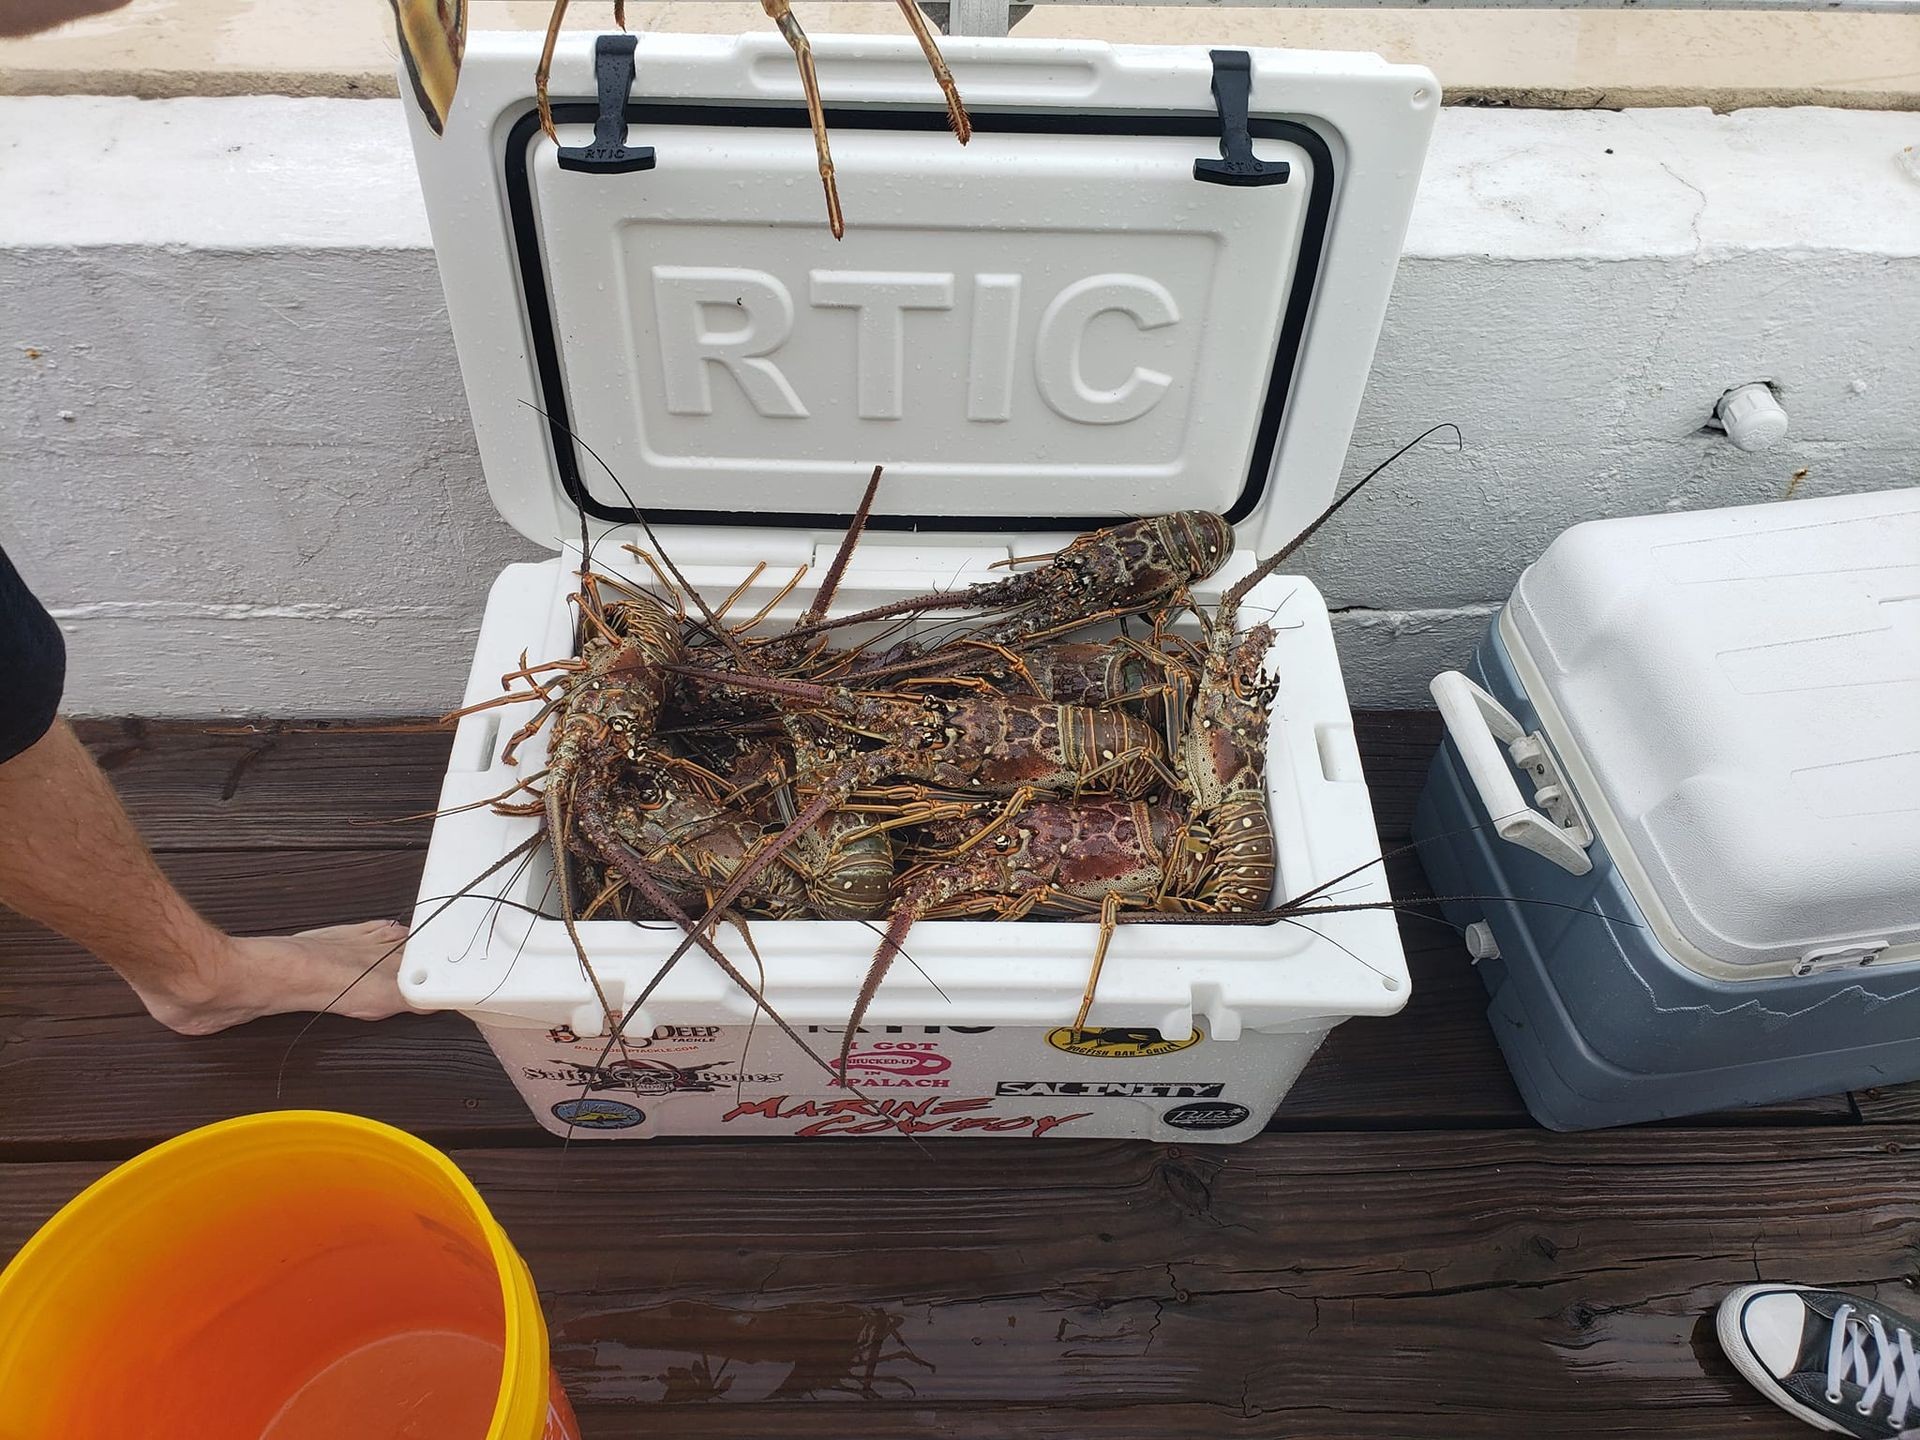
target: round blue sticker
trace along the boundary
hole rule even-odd
[[[625,1102],[602,1098],[586,1098],[559,1102],[552,1107],[552,1114],[563,1123],[579,1128],[602,1130],[613,1130],[631,1128],[642,1124],[646,1118],[644,1110]]]

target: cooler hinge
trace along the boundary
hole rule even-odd
[[[1538,731],[1528,733],[1508,745],[1508,752],[1514,763],[1528,773],[1534,783],[1534,802],[1558,826],[1583,847],[1591,843],[1592,833],[1574,798],[1556,759],[1546,745],[1543,735]]]
[[[1863,967],[1873,964],[1891,945],[1886,941],[1872,941],[1806,951],[1794,965],[1792,973],[1796,978],[1838,969]]]

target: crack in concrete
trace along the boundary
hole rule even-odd
[[[1683,176],[1665,159],[1659,162],[1662,169],[1675,181],[1694,195],[1699,203],[1689,222],[1696,258],[1704,248],[1700,227],[1709,203],[1706,194],[1700,187]]]

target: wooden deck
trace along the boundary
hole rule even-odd
[[[1638,1130],[1570,1137],[1541,1132],[1525,1115],[1488,1033],[1479,986],[1453,933],[1412,919],[1403,925],[1416,992],[1406,1013],[1339,1029],[1263,1137],[1235,1148],[987,1140],[925,1148],[874,1142],[676,1141],[565,1149],[536,1128],[481,1041],[457,1016],[406,1017],[374,1027],[325,1019],[294,1049],[291,1018],[197,1041],[163,1032],[106,970],[22,923],[0,916],[0,1258],[109,1164],[190,1126],[275,1105],[349,1109],[401,1125],[449,1149],[481,1187],[532,1266],[547,1303],[557,1361],[590,1437],[1091,1437],[1620,1435],[1782,1437],[1810,1434],[1755,1397],[1716,1352],[1707,1315],[1724,1289],[1759,1276],[1877,1289],[1894,1304],[1920,1279],[1920,1093],[1872,1091]],[[433,803],[449,737],[425,727],[218,731],[126,724],[86,729],[171,873],[222,924],[262,931],[409,912],[425,826],[368,825]],[[1430,716],[1365,716],[1362,743],[1385,836],[1401,837],[1435,736]],[[1423,893],[1417,864],[1394,863],[1397,893]]]

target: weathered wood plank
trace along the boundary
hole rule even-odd
[[[1444,730],[1437,711],[1355,711],[1355,732],[1382,842],[1390,845],[1409,836],[1413,812]]]
[[[1724,1289],[1762,1270],[1902,1288],[1920,1218],[1920,1165],[1877,1144],[1831,1145],[1820,1136],[1729,1132],[1712,1135],[1269,1136],[1226,1153],[1087,1143],[984,1155],[781,1151],[765,1164],[703,1145],[643,1170],[597,1152],[566,1172],[562,1213],[542,1154],[493,1156],[473,1169],[547,1289],[557,1354],[572,1392],[594,1405],[699,1395],[726,1364],[739,1400],[799,1388],[797,1398],[842,1405],[871,1391],[896,1406],[966,1406],[1046,1399],[1053,1404],[1183,1406],[1265,1420],[1269,1433],[1346,1434],[1370,1419],[1398,1434],[1511,1434],[1518,1416],[1535,1429],[1659,1427],[1663,1433],[1730,1433],[1740,1421],[1791,1433],[1724,1368],[1703,1366],[1692,1345],[1700,1318]],[[603,1256],[567,1236],[605,1234],[633,1215],[672,1244]],[[731,1193],[715,1214],[712,1177],[724,1167]]]
[[[1852,1098],[1861,1120],[1870,1124],[1903,1124],[1920,1123],[1920,1082],[1870,1087],[1853,1093]]]
[[[125,1154],[196,1124],[275,1105],[314,1105],[365,1112],[450,1144],[471,1136],[495,1142],[503,1126],[524,1125],[529,1144],[540,1138],[485,1044],[464,1020],[453,1016],[407,1017],[375,1026],[324,1018],[302,1037],[303,1019],[282,1016],[214,1037],[180,1038],[150,1021],[119,979],[75,948],[14,917],[0,915],[0,1154],[9,1146],[45,1153]],[[1276,1120],[1279,1125],[1528,1124],[1488,1032],[1477,982],[1446,930],[1411,920],[1415,1000],[1402,1016],[1341,1026]],[[240,931],[289,930],[380,915],[407,915],[422,861],[419,852],[277,852],[241,851],[165,853],[162,862],[192,900],[216,922]],[[140,1076],[138,1110],[78,1104],[103,1079]],[[1396,860],[1395,885],[1418,892],[1418,869]]]
[[[303,1019],[282,1016],[210,1038],[179,1038],[150,1021],[118,978],[76,949],[15,917],[0,914],[0,1153],[124,1155],[194,1125],[275,1105],[308,1105],[357,1111],[396,1123],[441,1142],[543,1141],[484,1043],[464,1020],[454,1016],[405,1017],[375,1026],[324,1018],[302,1037]],[[1402,925],[1414,981],[1409,1009],[1390,1019],[1355,1021],[1338,1028],[1275,1118],[1281,1128],[1490,1127],[1530,1124],[1487,1028],[1480,984],[1450,931],[1408,916]],[[422,858],[419,851],[239,851],[165,853],[163,863],[192,900],[218,923],[243,932],[288,930],[410,911]],[[1853,1119],[1844,1096],[1691,1123],[1781,1123]],[[138,1076],[138,1105],[97,1106],[94,1091]],[[1420,894],[1425,884],[1410,857],[1399,857],[1390,872],[1397,893]]]
[[[75,727],[108,773],[152,849],[253,848],[288,850],[425,846],[426,822],[395,823],[401,817],[430,809],[436,804],[453,736],[434,722],[397,722],[384,726],[262,725],[204,722],[80,721]]]
[[[472,1025],[456,1015],[403,1016],[376,1025],[325,1017],[303,1035],[306,1017],[276,1017],[212,1037],[181,1038],[152,1021],[119,978],[75,947],[0,911],[0,1153],[125,1155],[193,1126],[260,1109],[306,1106],[350,1110],[403,1126],[441,1142],[508,1139],[531,1127],[520,1100]],[[242,932],[290,930],[380,916],[410,914],[422,859],[421,851],[278,852],[274,851],[166,853],[161,861],[193,902],[218,923]]]
[[[1221,1151],[1099,1142],[909,1147],[721,1141],[456,1153],[530,1263],[546,1302],[558,1366],[598,1437],[634,1434],[824,1434],[823,1413],[866,1434],[1011,1434],[1017,1415],[1049,1435],[1138,1409],[1126,1434],[1412,1434],[1789,1435],[1802,1433],[1752,1395],[1714,1352],[1703,1319],[1724,1290],[1759,1275],[1847,1285],[1903,1303],[1920,1229],[1920,1130],[1654,1131],[1578,1137],[1525,1132],[1273,1134]],[[0,1254],[8,1253],[98,1166],[22,1165],[0,1172]]]
[[[1423,1414],[1405,1415],[1360,1399],[1303,1400],[1292,1408],[1241,1409],[1238,1396],[1205,1403],[1087,1405],[1036,1401],[1021,1405],[972,1405],[873,1402],[852,1416],[836,1407],[788,1402],[680,1404],[664,1416],[659,1408],[582,1407],[578,1413],[585,1440],[655,1440],[667,1424],[676,1440],[849,1440],[928,1440],[1086,1440],[1092,1435],[1123,1440],[1349,1440],[1358,1435],[1401,1437],[1425,1434],[1452,1440],[1509,1440],[1540,1435],[1528,1415],[1482,1413],[1468,1417],[1452,1411],[1437,1420]],[[1616,1414],[1578,1416],[1581,1435],[1603,1440],[1796,1440],[1806,1429],[1750,1393],[1713,1406],[1693,1407],[1673,1415],[1642,1413],[1624,1403]],[[1343,1397],[1365,1387],[1363,1380],[1340,1391]],[[1731,1385],[1742,1384],[1727,1365]]]
[[[1399,928],[1407,956],[1412,993],[1406,1009],[1388,1018],[1352,1020],[1336,1028],[1290,1093],[1278,1123],[1284,1126],[1398,1127],[1441,1124],[1486,1128],[1531,1123],[1485,1019],[1486,994],[1455,931],[1414,917],[1403,917]],[[1388,870],[1396,893],[1417,894],[1425,890],[1424,877],[1411,858],[1397,858]]]

